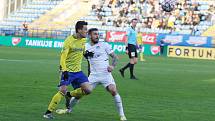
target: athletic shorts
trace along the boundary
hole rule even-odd
[[[128,44],[128,52],[129,58],[137,57],[136,58],[138,57],[136,45],[130,44]]]
[[[67,86],[71,84],[74,89],[80,88],[82,83],[87,82],[89,82],[87,76],[85,76],[85,74],[81,71],[79,72],[68,72],[68,79],[66,80],[63,79],[63,75],[61,75],[61,80],[59,85],[57,86],[59,87],[65,85]]]
[[[90,74],[88,78],[89,80],[89,82],[92,86],[94,88],[99,84],[103,85],[105,88],[111,84],[116,85],[112,75],[113,74],[110,73],[106,74]]]

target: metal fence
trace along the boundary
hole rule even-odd
[[[71,30],[50,30],[46,29],[32,28],[27,29],[27,30],[20,27],[15,27],[17,26],[11,27],[12,26],[8,27],[0,27],[0,35],[5,36],[22,36],[31,37],[46,38],[63,39],[64,39],[71,34]]]

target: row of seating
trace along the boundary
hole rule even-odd
[[[10,14],[7,19],[6,17],[3,22],[0,23],[0,25],[4,25],[9,26],[7,25],[16,26],[22,26],[23,23],[26,22],[29,24],[30,23],[37,19],[42,15],[44,14],[49,10],[53,8],[58,4],[64,0],[59,0],[55,1],[53,0],[51,1],[33,1],[28,3],[23,7],[19,10],[15,11],[15,12]]]
[[[214,0],[190,0],[192,1],[187,1],[187,3],[195,3],[193,4],[197,3],[195,4],[205,5],[209,5],[207,4],[211,5],[214,4]]]

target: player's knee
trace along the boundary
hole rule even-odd
[[[83,89],[84,93],[87,95],[89,95],[92,91],[92,89]]]
[[[110,86],[109,85],[108,90],[111,94],[113,96],[114,96],[118,93],[116,87],[114,86]]]
[[[117,95],[117,91],[115,90],[113,90],[110,92],[112,96],[113,96]]]
[[[63,94],[65,95],[67,91],[68,90],[64,88],[60,88],[59,91]]]

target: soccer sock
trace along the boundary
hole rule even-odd
[[[129,67],[130,67],[131,64],[129,63],[122,68],[123,71],[127,69]]]
[[[54,111],[58,104],[61,100],[61,98],[64,96],[59,90],[53,97],[48,107],[48,111],[46,112],[50,111],[50,112]]]
[[[134,68],[134,64],[130,64],[130,75],[131,77],[134,76],[133,72]]]
[[[77,89],[70,92],[71,97],[75,97],[80,98],[85,95],[86,95],[84,91],[80,88]]]
[[[79,101],[79,99],[76,99],[74,96],[70,101],[70,108],[73,108]]]
[[[114,96],[114,99],[117,110],[120,116],[125,116],[124,113],[122,102],[121,98],[119,94],[118,94]]]

